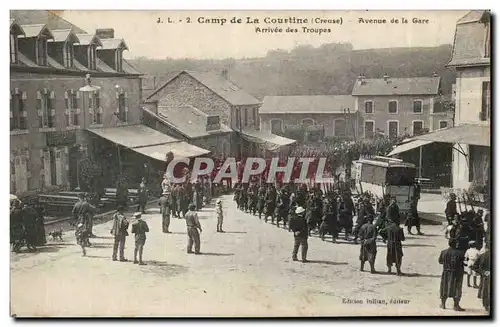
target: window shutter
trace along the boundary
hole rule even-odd
[[[45,176],[44,180],[45,182],[45,186],[51,186],[52,184],[51,177],[51,173],[50,154],[49,150],[45,150],[44,153],[43,157],[44,167],[44,176]]]
[[[45,181],[45,168],[44,153],[43,149],[40,149],[39,152],[41,165],[40,174],[40,186],[42,189],[45,184],[44,179]]]
[[[100,108],[100,93],[98,92],[94,93],[96,94],[95,101],[95,106],[96,108]]]
[[[41,117],[42,115],[42,95],[40,91],[37,91],[36,96],[36,109],[38,113],[38,116]]]
[[[17,191],[21,193],[27,191],[28,189],[28,178],[27,159],[24,155],[20,160],[19,171],[19,183],[18,185],[16,184]]]
[[[47,109],[50,109],[50,114],[51,116],[55,116],[55,107],[56,109],[55,100],[55,92],[51,90],[49,98],[51,100],[49,101],[50,107]]]
[[[76,98],[79,99],[80,99],[80,93],[78,90],[76,93]]]
[[[27,117],[27,102],[26,104],[28,97],[26,92],[22,92],[21,97],[21,110],[23,111],[24,117]]]
[[[62,161],[62,154],[60,149],[55,148],[54,150],[55,154],[56,162],[56,185],[62,185],[63,168]]]
[[[65,106],[66,109],[70,109],[70,105],[68,92],[66,92],[68,91],[64,92]]]

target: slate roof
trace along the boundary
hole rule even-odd
[[[352,93],[353,96],[366,96],[389,95],[437,95],[439,91],[440,81],[440,77],[415,77],[411,78],[389,78],[386,82],[383,78],[379,79],[366,79],[365,77],[363,84],[359,79],[355,82]]]
[[[102,46],[102,43],[100,39],[94,34],[77,34],[76,36],[78,37],[80,46],[81,45],[89,45],[93,42],[100,46]]]
[[[260,101],[243,90],[230,81],[219,75],[211,72],[183,71],[176,74],[161,87],[152,93],[147,99],[149,101],[156,101],[160,99],[159,91],[160,91],[175,78],[184,73],[190,76],[232,105],[258,105],[262,102]]]
[[[41,34],[44,33],[51,38],[53,38],[53,36],[51,32],[47,27],[45,24],[28,24],[24,25],[21,25],[21,26],[25,33],[25,38],[37,37]]]
[[[306,114],[339,113],[343,113],[343,109],[350,109],[351,112],[354,112],[355,104],[355,100],[353,96],[349,95],[315,95],[313,96],[266,96],[263,101],[263,105],[259,108],[259,114]]]
[[[97,50],[104,50],[121,49],[128,50],[128,46],[126,44],[123,39],[101,39],[102,44],[102,48]]]
[[[228,126],[221,123],[220,129],[216,130],[206,131],[208,115],[202,111],[190,105],[183,106],[172,107],[162,106],[158,106],[158,117],[185,135],[190,138],[197,138],[219,133],[228,133],[232,131]]]
[[[67,21],[58,15],[48,10],[10,10],[10,18],[15,19],[21,24],[45,24],[50,29],[72,29],[76,33],[86,33],[83,30]]]
[[[491,35],[491,27],[489,17],[490,13],[487,11],[473,11],[468,14],[458,21],[456,28],[452,56],[448,66],[454,66],[485,65],[490,65],[490,57],[485,57],[486,51],[486,46],[487,42],[491,42],[491,38],[488,39],[487,34]]]
[[[10,22],[10,31],[11,33],[15,33],[18,35],[24,35],[25,33],[21,26],[16,19],[12,19],[11,17]]]

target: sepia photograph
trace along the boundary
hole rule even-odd
[[[308,318],[313,317],[466,317],[491,318],[491,103],[491,10],[295,10],[10,10],[10,316],[15,318],[114,317]]]

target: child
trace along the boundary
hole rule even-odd
[[[452,233],[452,230],[456,229],[456,227],[460,218],[459,214],[456,214],[454,217],[453,221],[449,220],[448,222],[448,226],[446,227],[445,238],[448,239],[449,239]]]
[[[222,230],[223,218],[223,214],[222,203],[221,199],[218,199],[216,203],[217,224],[217,232],[219,232],[224,233],[223,228]]]
[[[473,278],[473,287],[476,288],[480,288],[477,284],[477,273],[471,268],[475,265],[474,264],[478,258],[480,253],[479,250],[480,250],[479,246],[476,242],[472,241],[470,242],[469,243],[469,248],[466,252],[465,255],[465,259],[466,269],[465,271],[467,275],[467,285],[468,287],[472,287],[470,281],[471,275]]]
[[[141,212],[136,212],[134,215],[137,221],[133,223],[132,228],[132,233],[135,234],[135,239],[134,260],[133,264],[145,265],[142,259],[143,254],[143,250],[146,239],[146,233],[149,232],[149,228],[146,222],[142,220],[142,216]],[[139,262],[137,259],[137,254],[139,254]]]
[[[86,256],[86,251],[85,247],[88,245],[90,234],[88,233],[88,229],[86,229],[82,223],[79,223],[75,231],[76,241],[77,239],[77,244],[81,246],[82,250],[82,256]]]

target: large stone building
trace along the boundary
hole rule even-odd
[[[392,78],[386,75],[382,78],[376,79],[360,76],[354,85],[352,95],[355,99],[355,105],[354,110],[358,112],[360,118],[357,133],[359,137],[368,138],[373,136],[376,131],[382,132],[391,137],[395,137],[399,135],[417,135],[422,133],[452,126],[453,122],[453,114],[446,107],[441,105],[440,78],[436,75],[432,77]]]
[[[260,153],[258,145],[264,145],[271,149],[275,150],[279,147],[286,146],[294,143],[294,141],[260,130],[259,121],[259,109],[261,102],[240,88],[223,76],[212,72],[183,71],[178,73],[174,73],[164,84],[146,98],[144,106],[148,121],[148,125],[170,135],[178,135],[182,128],[195,129],[195,133],[185,133],[192,144],[204,145],[215,153],[224,156],[230,155],[245,156]],[[197,127],[189,127],[189,121]],[[199,116],[204,113],[203,117]]]
[[[356,126],[358,119],[358,114],[355,109],[355,105],[354,98],[349,95],[315,95],[313,96],[266,96],[259,111],[261,122],[261,129],[276,134],[285,136],[303,141],[319,141],[327,137],[333,136],[344,138],[352,138],[355,134]]]
[[[453,144],[453,156],[452,167],[453,189],[466,189],[473,185],[477,186],[476,190],[489,190],[491,186],[491,150],[490,145],[491,133],[490,129],[491,117],[491,68],[490,64],[491,46],[491,24],[489,11],[472,11],[457,22],[452,57],[448,65],[455,68],[457,72],[455,102],[455,127],[416,137],[422,143],[441,142]]]
[[[48,11],[23,11],[11,11],[10,28],[10,106],[11,192],[21,194],[28,192],[56,188],[73,188],[77,186],[77,167],[82,147],[84,154],[88,143],[85,129],[92,127],[106,127],[140,123],[141,80],[140,75],[121,55],[127,48],[123,39],[115,38],[113,31],[109,29],[88,33]],[[84,78],[86,74],[92,74],[92,85],[100,87],[98,91],[84,93],[78,90],[86,84]]]

